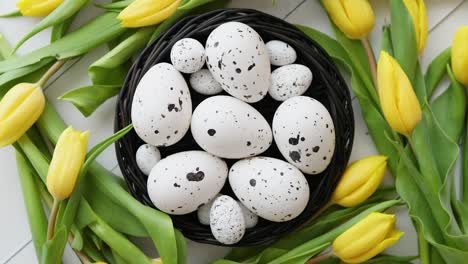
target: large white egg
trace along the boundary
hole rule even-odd
[[[219,157],[233,159],[238,159],[257,155],[267,150],[272,142],[272,132],[268,123],[262,115],[254,108],[248,104],[238,99],[228,96],[214,96],[206,99],[199,104],[194,111],[191,124],[191,130],[193,137],[199,146],[208,152]]]
[[[160,152],[157,147],[147,144],[142,144],[138,149],[136,153],[136,159],[137,165],[142,172],[146,175],[149,175],[153,167],[161,160],[161,156]]]
[[[274,116],[273,123],[273,131],[276,144],[284,157],[292,164],[298,168],[303,172],[309,174],[318,174],[324,171],[330,163],[335,150],[335,133],[333,121],[327,109],[318,101],[312,98],[304,96],[298,96],[289,99],[282,103],[278,108]]]
[[[283,222],[293,219],[302,213],[307,205],[309,198],[309,188],[308,183],[303,174],[297,168],[286,162],[278,159],[266,157],[256,157],[248,159],[240,160],[231,167],[229,174],[229,182],[237,198],[250,210],[259,216],[268,220],[276,222]]]
[[[155,206],[162,211],[171,214],[180,215],[193,212],[214,198],[220,191],[224,185],[227,177],[228,169],[226,163],[222,160],[210,154],[203,151],[187,151],[174,154],[167,157],[158,162],[149,175],[147,183],[148,193],[150,198]]]
[[[311,70],[307,67],[303,65],[297,64],[291,64],[278,68],[272,72],[271,80],[271,85],[269,91],[270,96],[274,99],[278,101],[284,101],[290,98],[304,94],[310,86],[312,81],[313,76]]]
[[[172,145],[179,141],[189,129],[192,110],[192,104],[189,90],[186,82],[181,73],[176,70],[171,64],[165,63],[159,63],[149,69],[142,78],[137,87],[134,96],[132,105],[131,116],[135,131],[142,140],[149,144],[156,146],[167,146]]]
[[[271,70],[268,52],[262,39],[256,31],[247,25],[239,22],[228,22],[219,26],[211,32],[206,43],[206,47],[207,64],[215,79],[221,84],[223,89],[230,94],[246,102],[250,103],[259,101],[266,96],[270,83]]]
[[[242,211],[239,205],[235,200],[228,196],[222,195],[215,200],[211,208],[210,213],[210,225],[211,231],[213,235],[216,239],[223,244],[230,245],[239,242],[242,238],[245,232],[245,221],[243,216]]]

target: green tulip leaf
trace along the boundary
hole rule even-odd
[[[401,256],[383,255],[379,255],[372,259],[365,262],[363,263],[366,264],[410,264],[419,257],[415,256]]]
[[[188,1],[183,1],[186,2],[182,4],[177,8],[180,10],[190,10],[198,7],[209,3],[214,1],[216,0],[190,0]]]
[[[433,101],[432,108],[433,112],[436,119],[447,135],[453,142],[458,143],[462,134],[464,126],[466,107],[466,100],[465,89],[456,79],[452,71],[447,64],[446,68],[452,84],[438,97]]]
[[[7,18],[18,17],[22,16],[22,13],[18,10],[14,11],[13,12],[1,15],[0,14],[0,18]]]
[[[391,18],[391,25],[390,25],[393,50],[393,55],[398,62],[414,86],[414,84],[416,69],[418,62],[418,55],[416,35],[412,18],[403,1],[404,0],[390,0]],[[416,91],[421,104],[424,102],[425,94],[420,91]]]
[[[64,22],[75,14],[84,6],[90,1],[88,0],[63,0],[65,1],[61,4],[48,15],[33,27],[31,31],[22,38],[16,45],[13,52],[17,50],[20,46],[33,36],[45,29],[54,25]]]
[[[114,257],[115,264],[127,264],[129,263],[125,261],[117,252],[113,251],[112,250],[113,259]]]
[[[19,177],[23,195],[25,207],[32,236],[32,239],[37,256],[40,258],[42,253],[42,246],[46,240],[48,221],[42,205],[41,198],[38,188],[37,189],[35,178],[37,177],[33,168],[23,154],[17,151],[16,156]]]
[[[187,262],[186,242],[185,238],[182,233],[178,230],[176,228],[175,232],[175,236],[177,245],[177,251],[178,257],[177,255],[178,264],[186,264]]]
[[[288,252],[280,257],[275,259],[272,261],[268,262],[268,264],[301,264],[305,263],[312,257],[318,254],[328,248],[331,244],[331,242],[329,242],[318,246],[314,248],[309,248],[299,253],[293,254],[290,255],[292,256],[288,256]]]
[[[4,36],[0,33],[0,60],[6,59],[7,58],[11,55],[12,51],[12,48],[8,41],[6,40]]]
[[[73,236],[73,240],[71,244],[72,249],[81,251],[82,250],[84,245],[83,236],[81,230],[76,227],[76,225],[72,225],[71,229],[69,230],[72,232]]]
[[[432,97],[433,93],[446,73],[446,67],[450,62],[451,52],[451,48],[447,48],[438,55],[429,65],[425,74],[426,92],[428,100]]]
[[[463,140],[462,143],[461,166],[462,191],[462,200],[464,204],[468,204],[468,122],[464,125],[466,126],[464,132]]]
[[[133,2],[135,0],[122,0],[124,1],[119,1],[108,4],[96,4],[97,7],[108,10],[109,11],[120,11],[125,8]]]
[[[106,101],[119,93],[121,89],[121,85],[91,85],[72,90],[62,95],[59,99],[68,101],[72,103],[85,117],[89,117],[96,109]]]
[[[0,73],[6,72],[33,64],[38,62],[45,58],[55,57],[58,61],[64,59],[77,56],[84,54],[102,44],[103,44],[120,35],[127,30],[121,26],[119,21],[114,13],[106,13],[99,16],[86,24],[75,31],[68,34],[62,38],[46,46],[23,56],[13,56],[5,60],[0,62]]]
[[[40,263],[55,264],[62,263],[63,252],[67,243],[68,233],[67,229],[64,227],[60,227],[56,229],[53,237],[51,240],[47,240],[43,245],[41,259]]]
[[[393,46],[392,41],[391,31],[390,26],[386,25],[385,27],[384,25],[383,31],[380,50],[386,52],[392,56],[394,56]]]
[[[68,31],[74,20],[78,14],[78,12],[76,13],[64,21],[53,25],[52,27],[51,38],[51,42],[55,42],[57,40],[62,38]]]

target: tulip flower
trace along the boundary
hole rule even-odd
[[[372,8],[368,0],[323,0],[322,2],[326,10],[333,21],[342,32],[348,37],[352,39],[361,39],[367,36],[374,26],[375,20]]]
[[[404,0],[404,3],[409,12],[412,18],[416,37],[418,54],[422,52],[425,46],[428,34],[427,17],[425,4],[423,0]]]
[[[410,135],[422,117],[421,107],[410,82],[407,76],[397,61],[386,52],[382,50],[377,67],[378,90],[381,106],[385,117],[389,125],[396,131],[406,136]]]
[[[17,6],[23,16],[46,16],[58,7],[64,0],[20,0],[17,2]]]
[[[6,93],[4,97],[0,102],[0,148],[11,144],[17,141],[38,119],[42,113],[45,106],[45,98],[40,86],[30,83],[20,83],[15,86]]]
[[[156,1],[152,0],[136,0],[119,13],[118,19],[122,21],[122,25],[125,27],[141,27],[159,24],[160,23],[175,13],[182,1],[180,0],[160,0]]]
[[[347,263],[361,263],[366,261],[377,255],[387,248],[396,243],[404,233],[395,229],[395,216],[393,215],[381,213],[372,213],[336,238],[332,245],[335,255],[343,261]]]
[[[387,163],[387,156],[370,156],[352,163],[345,171],[333,194],[332,199],[334,203],[346,207],[353,207],[367,200],[377,189],[384,177]]]
[[[462,26],[456,31],[453,41],[451,51],[451,61],[453,72],[457,80],[466,86],[468,86],[468,26]]]
[[[68,127],[60,136],[55,148],[54,153],[49,169],[46,181],[48,190],[52,194],[54,198],[60,201],[69,197],[73,191],[78,177],[85,159],[89,135],[89,131],[83,132],[75,131],[72,127]]]

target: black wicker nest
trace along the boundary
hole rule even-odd
[[[244,23],[255,29],[266,42],[274,39],[283,41],[294,47],[298,55],[297,63],[308,66],[315,75],[311,87],[304,95],[312,97],[320,101],[329,110],[335,126],[336,136],[336,147],[330,166],[320,175],[306,176],[310,186],[310,200],[304,212],[296,218],[288,222],[276,223],[261,219],[255,228],[247,229],[242,241],[232,246],[249,246],[266,244],[299,227],[308,220],[328,202],[335,187],[347,164],[352,148],[354,133],[354,122],[350,95],[347,86],[332,60],[320,46],[292,25],[278,18],[255,10],[243,9],[224,9],[185,18],[180,21],[159,37],[144,50],[131,68],[119,97],[116,110],[115,131],[119,130],[131,123],[131,112],[133,96],[138,83],[144,74],[154,65],[161,62],[170,62],[170,51],[174,43],[180,39],[190,37],[205,43],[208,36],[216,27],[225,22],[236,21]],[[116,143],[116,151],[119,165],[127,183],[129,190],[134,197],[147,206],[154,207],[147,193],[147,177],[138,168],[135,157],[136,151],[144,142],[132,131]],[[211,234],[210,227],[200,224],[195,213],[179,216],[171,216],[175,226],[189,239],[203,243],[221,245]],[[201,149],[194,140],[189,130],[183,139],[174,145],[160,148],[162,157],[183,151]],[[251,105],[261,112],[271,126],[274,113],[280,103],[268,96],[259,102]],[[261,155],[283,159],[275,144]],[[194,91],[191,94],[193,109],[207,97]],[[227,183],[221,193],[235,197]],[[228,165],[232,165],[236,160],[227,160]],[[185,75],[188,84],[188,75]]]

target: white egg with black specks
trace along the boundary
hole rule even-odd
[[[271,67],[268,53],[265,45],[259,34],[249,26],[243,23],[237,22],[228,22],[219,26],[210,33],[206,43],[206,52],[208,69],[211,71],[214,77],[221,85],[226,92],[239,99],[249,103],[258,102],[266,96],[268,89],[270,85]]]
[[[266,46],[269,54],[270,62],[273,65],[278,66],[282,66],[294,63],[295,62],[297,58],[297,54],[293,47],[289,45],[289,44],[282,41],[276,40],[272,40],[268,42],[267,41]]]
[[[158,162],[149,175],[147,182],[147,187],[149,196],[154,205],[160,210],[167,213],[177,215],[187,214],[195,211],[201,206],[211,201],[220,191],[224,185],[227,177],[228,169],[226,163],[222,160],[204,151],[187,151],[174,154],[167,157]]]
[[[206,151],[221,158],[237,159],[255,156],[262,153],[268,149],[272,143],[272,132],[268,123],[262,115],[254,108],[250,105],[240,100],[230,96],[213,96],[206,99],[199,104],[194,111],[191,124],[191,130],[193,137],[199,146]]]
[[[161,156],[160,152],[157,147],[147,144],[142,144],[138,149],[136,153],[136,161],[137,165],[142,172],[146,175],[149,175],[153,167],[161,160]]]
[[[220,83],[214,79],[213,75],[211,73],[208,69],[202,69],[192,74],[191,75],[189,81],[192,88],[197,92],[204,95],[214,95],[219,93],[223,91],[223,90]]]
[[[188,86],[182,74],[174,68],[171,64],[165,63],[159,63],[150,68],[144,75],[138,84],[133,99],[131,113],[132,122],[135,130],[139,137],[147,143],[156,146],[169,146],[175,144],[185,135],[189,128],[192,112],[192,103]]]
[[[278,101],[284,101],[290,98],[304,94],[311,85],[313,76],[311,70],[307,67],[303,65],[297,64],[291,64],[276,69],[272,72],[271,81],[271,85],[269,91],[270,96],[274,99]]]
[[[240,241],[244,235],[245,231],[245,221],[243,216],[242,211],[237,201],[226,195],[224,195],[217,198],[214,202],[211,208],[210,213],[210,228],[212,233],[216,240],[223,244],[227,245],[231,245],[236,243]]]
[[[303,174],[297,168],[286,162],[278,159],[267,157],[255,157],[248,159],[240,160],[231,167],[229,174],[229,183],[238,199],[250,210],[259,216],[268,220],[276,222],[281,222],[288,221],[297,217],[303,212],[307,205],[309,198],[309,186],[307,181]]]
[[[318,174],[322,172],[327,168],[331,161],[335,150],[335,130],[333,121],[330,114],[324,105],[318,101],[310,97],[302,96],[297,96],[284,101],[278,108],[275,113],[273,120],[273,131],[276,144],[278,148],[286,160],[307,174]]]
[[[201,69],[204,65],[206,60],[205,50],[202,44],[197,40],[190,38],[184,38],[176,42],[172,47],[170,55],[171,61],[175,68],[181,72],[186,73],[192,73],[196,72]]]
[[[210,223],[210,211],[212,206],[214,202],[218,197],[222,196],[222,194],[218,194],[213,200],[206,204],[200,207],[197,211],[197,216],[200,223],[204,225],[209,225]],[[255,227],[258,222],[258,216],[245,207],[243,204],[238,201],[237,201],[241,209],[242,213],[244,217],[245,223],[246,228],[251,228]]]

